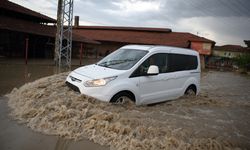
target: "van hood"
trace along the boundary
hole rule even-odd
[[[124,70],[118,70],[104,67],[96,65],[97,64],[91,64],[93,65],[89,65],[78,68],[73,71],[76,73],[92,79],[99,79],[109,77],[116,76],[126,71]]]

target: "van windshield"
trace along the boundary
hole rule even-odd
[[[120,49],[116,51],[107,56],[97,63],[97,65],[114,69],[123,70],[127,70],[131,68],[144,56],[149,52],[147,51],[142,50],[126,49]]]

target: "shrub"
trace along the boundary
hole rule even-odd
[[[245,54],[238,56],[235,60],[236,64],[240,67],[239,68],[246,70],[244,71],[250,71],[250,54]]]

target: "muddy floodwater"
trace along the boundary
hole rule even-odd
[[[16,87],[18,88],[25,83],[30,82],[42,77],[52,75],[58,72],[58,71],[54,66],[53,60],[43,60],[36,59],[28,61],[28,65],[24,65],[24,59],[8,59],[0,58],[0,121],[0,150],[63,150],[74,150],[79,149],[104,150],[108,150],[109,148],[95,143],[86,139],[84,139],[77,141],[71,140],[56,136],[51,136],[35,132],[29,128],[24,124],[18,123],[14,118],[9,115],[11,111],[7,104],[9,99],[4,94],[11,92],[12,89]],[[84,58],[83,63],[87,64],[95,62],[98,60],[92,59],[85,60]],[[73,64],[72,69],[79,66],[79,60],[73,60]]]
[[[11,117],[20,123],[24,124],[34,131],[49,135],[57,135],[66,139],[71,139],[75,140],[88,139],[101,145],[108,146],[112,149],[216,149],[250,149],[250,77],[235,73],[227,72],[207,71],[202,74],[201,89],[201,93],[196,97],[185,97],[175,100],[149,106],[136,106],[131,103],[123,105],[114,105],[102,102],[86,96],[78,94],[67,87],[64,82],[68,73],[63,73],[43,78],[24,85],[22,87],[13,89],[11,93],[7,95],[8,105],[11,109]]]

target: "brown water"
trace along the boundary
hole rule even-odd
[[[15,87],[19,87],[25,83],[34,81],[35,80],[40,78],[58,73],[59,71],[55,66],[53,60],[39,59],[32,59],[28,61],[28,65],[24,65],[24,60],[20,59],[8,59],[0,58],[0,96],[5,94],[9,92]],[[83,65],[94,63],[99,60],[95,59],[83,59]],[[75,59],[73,60],[72,61],[72,69],[79,67],[79,60]]]
[[[28,65],[24,65],[24,61],[15,59],[0,59],[0,121],[0,150],[35,150],[63,150],[88,149],[95,150],[108,149],[107,147],[101,146],[90,141],[85,139],[80,140],[82,141],[67,140],[63,138],[56,136],[50,136],[34,132],[22,124],[19,124],[10,117],[9,116],[10,110],[7,105],[8,99],[4,95],[12,90],[13,88],[18,87],[28,82],[31,82],[39,78],[46,76],[52,75],[58,72],[54,65],[52,60],[29,60]],[[88,64],[97,61],[92,59],[90,60],[84,60],[84,64]],[[78,67],[78,59],[73,61],[74,66],[72,68]]]
[[[65,86],[64,81],[67,74],[66,73],[41,79],[23,86],[19,89],[13,90],[9,97],[8,105],[12,108],[12,117],[25,124],[30,128],[35,131],[50,135],[58,135],[65,138],[78,140],[87,138],[99,144],[109,146],[113,149],[198,149],[250,149],[250,77],[229,72],[220,72],[210,71],[202,74],[202,91],[200,95],[196,97],[185,97],[172,101],[151,106],[142,106],[138,107],[132,104],[123,105],[123,106],[104,103],[88,97],[79,95]]]

